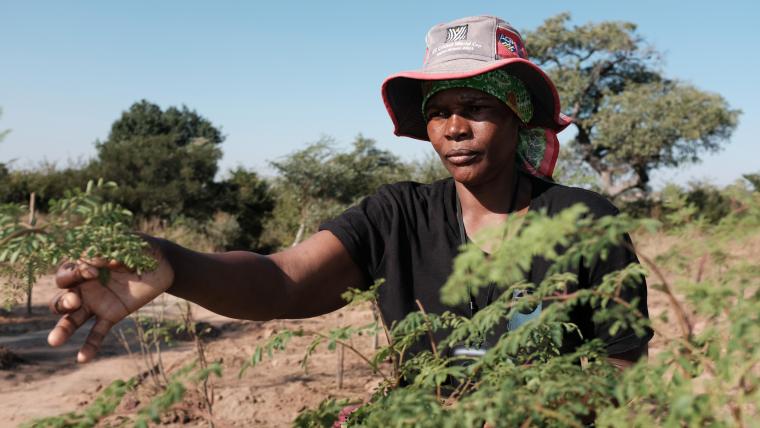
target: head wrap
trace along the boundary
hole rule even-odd
[[[422,82],[423,96],[422,109],[424,117],[426,104],[432,96],[441,91],[454,88],[469,88],[479,90],[495,97],[500,100],[515,113],[524,126],[533,118],[533,106],[530,94],[525,85],[521,80],[500,68],[492,71],[464,79],[437,80]],[[517,158],[518,165],[523,165],[529,172],[533,173],[539,169],[544,157],[547,144],[545,130],[541,128],[529,128],[522,126],[518,133]]]

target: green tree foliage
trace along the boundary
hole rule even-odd
[[[5,173],[0,169],[0,203],[28,203],[30,193],[35,193],[37,202],[37,209],[42,212],[48,212],[50,203],[53,200],[62,198],[67,190],[84,187],[91,176],[89,164],[69,165],[61,169],[55,163],[42,163],[34,168],[22,170],[5,169]]]
[[[117,201],[141,217],[156,217],[170,219],[180,215],[202,219],[210,218],[212,212],[212,184],[218,169],[217,164],[222,154],[219,146],[224,139],[220,131],[208,120],[186,107],[170,107],[165,110],[145,100],[132,105],[112,126],[108,139],[96,143],[98,156],[93,173],[120,184],[116,194]]]
[[[214,202],[217,209],[234,215],[240,228],[240,232],[236,238],[226,246],[228,250],[250,250],[266,252],[267,248],[262,247],[259,238],[263,231],[264,224],[269,218],[275,204],[275,200],[268,182],[259,177],[255,172],[239,167],[229,172],[227,179],[216,185]]]
[[[598,192],[602,192],[598,184],[597,175],[580,157],[578,153],[566,146],[560,147],[559,161],[554,169],[553,178],[556,182],[566,185],[584,188]]]
[[[751,181],[753,174],[744,174],[746,181],[738,180],[733,184],[720,188],[708,182],[698,181],[693,181],[684,186],[669,183],[648,198],[625,201],[620,205],[622,211],[638,218],[651,218],[660,221],[669,229],[680,228],[688,225],[692,227],[700,227],[705,229],[720,224],[730,217],[732,212],[746,209],[746,204],[742,202],[745,195],[756,190]]]
[[[446,169],[442,162],[435,152],[430,152],[419,159],[411,162],[409,165],[411,172],[410,180],[422,183],[431,183],[435,181],[450,177],[450,173]]]
[[[569,146],[597,173],[602,192],[613,198],[636,189],[647,193],[651,170],[662,167],[674,167],[698,160],[702,153],[718,151],[729,138],[737,125],[740,111],[731,108],[722,96],[701,90],[683,82],[666,78],[658,68],[660,55],[637,33],[635,24],[624,22],[604,22],[569,26],[570,15],[566,13],[548,19],[534,31],[525,33],[528,49],[534,60],[546,70],[556,84],[567,113],[575,119],[574,126],[577,133]]]
[[[755,192],[760,192],[760,173],[753,173],[751,174],[745,174],[744,173],[743,178],[748,181],[753,188]]]
[[[280,243],[295,244],[301,241],[305,234],[314,232],[319,222],[330,218],[361,198],[372,193],[381,185],[409,178],[411,174],[411,168],[390,152],[377,148],[374,140],[365,138],[360,135],[354,140],[351,151],[342,153],[335,150],[332,139],[325,138],[272,164],[279,174],[275,189],[278,199],[271,223],[267,227],[280,232],[276,238]]]

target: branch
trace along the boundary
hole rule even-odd
[[[48,234],[45,231],[45,226],[37,227],[22,225],[25,228],[17,230],[0,240],[0,248],[12,240],[19,237],[32,234]]]
[[[353,352],[369,365],[372,369],[374,373],[381,375],[385,381],[389,381],[389,378],[380,370],[366,357],[359,351],[351,345],[341,340],[337,339],[332,339],[324,334],[319,332],[309,331],[304,331],[304,334],[311,334],[322,338],[326,340],[334,340],[338,344],[343,346],[347,348]]]
[[[571,116],[573,119],[577,118],[580,113],[581,105],[579,101],[577,101],[574,103],[573,110]]]
[[[642,181],[640,175],[635,174],[635,176],[616,185],[612,187],[609,191],[609,197],[614,198],[627,191],[636,188],[640,186]]]
[[[376,298],[372,300],[373,309],[378,315],[379,318],[389,345],[393,345],[392,337],[385,322],[381,312],[379,308],[379,305]]]
[[[545,408],[541,404],[537,404],[534,408],[537,412],[542,414],[547,417],[555,419],[564,424],[576,428],[582,428],[581,424],[575,421],[571,420],[567,418],[563,415],[553,410]]]
[[[415,299],[415,302],[419,308],[426,322],[427,327],[429,339],[431,343],[433,354],[436,360],[440,358],[438,353],[437,348],[433,334],[432,329],[432,325],[426,312],[424,308],[419,299]],[[436,397],[439,402],[441,401],[441,388],[440,384],[436,384]]]
[[[428,335],[431,342],[431,345],[434,356],[438,359],[439,357],[435,340],[434,339],[432,329],[432,325],[426,312],[423,307],[421,303],[418,299],[414,299],[421,312],[425,320],[428,327]]]
[[[699,349],[695,348],[688,339],[681,337],[669,337],[662,331],[650,325],[655,334],[663,338],[666,342],[675,341],[683,345],[693,355],[701,361],[707,371],[715,376],[714,364],[702,354]],[[593,290],[588,290],[592,293],[598,296],[605,297],[633,312],[633,314],[642,319],[646,317],[637,309],[628,302],[617,296]],[[577,291],[569,294],[546,296],[540,299],[546,301],[550,300],[557,301],[566,301],[574,298],[581,292]],[[676,301],[675,305],[680,308],[680,304]]]
[[[663,290],[660,290],[667,295],[669,301],[673,307],[676,313],[682,333],[689,340],[691,340],[693,333],[693,328],[684,309],[675,297],[673,291],[661,270],[659,268],[653,261],[643,254],[637,251],[630,243],[624,242],[623,244],[630,250],[634,252],[642,261],[647,264],[661,281]]]
[[[586,55],[582,57],[581,56],[576,54],[576,57],[578,57],[580,62],[582,62],[588,60],[592,56],[598,51],[595,49],[590,49]]]

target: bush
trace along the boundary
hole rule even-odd
[[[166,221],[156,218],[141,221],[138,228],[141,232],[170,240],[193,250],[203,252],[214,252],[223,251],[240,236],[241,232],[239,224],[234,216],[228,213],[217,211],[209,221],[201,221],[192,218],[180,217],[171,222]]]
[[[511,237],[489,257],[472,244],[456,259],[453,274],[441,292],[442,299],[451,304],[466,301],[469,286],[477,288],[495,280],[503,294],[472,319],[451,313],[433,314],[414,312],[390,328],[389,344],[365,360],[386,379],[369,400],[348,416],[347,427],[411,427],[508,426],[581,427],[593,421],[599,427],[704,426],[749,426],[760,417],[760,376],[757,353],[760,348],[760,266],[730,256],[749,236],[760,237],[760,194],[745,195],[741,201],[744,209],[731,211],[718,225],[706,230],[699,224],[682,224],[676,233],[685,238],[699,232],[704,238],[701,246],[686,238],[656,260],[639,254],[646,267],[634,264],[606,276],[598,287],[565,293],[566,284],[576,280],[572,274],[562,273],[561,266],[589,258],[615,243],[621,232],[653,227],[653,222],[622,216],[591,221],[581,216],[583,210],[576,206],[550,219],[531,212],[524,221],[511,221],[498,235]],[[665,341],[662,350],[621,373],[608,363],[601,343],[592,340],[568,354],[559,354],[564,331],[576,331],[567,314],[582,303],[596,306],[595,319],[613,320],[610,331],[630,327],[640,336],[648,325]],[[323,343],[331,350],[350,342],[352,336],[381,329],[376,324],[362,327],[344,327],[323,333],[302,330],[278,332],[255,350],[248,365],[256,365],[266,354],[285,349],[292,336],[314,336],[303,361]],[[545,300],[555,300],[535,318],[503,336],[480,358],[446,356],[437,351],[453,343],[467,343],[505,320]],[[648,271],[651,291],[665,293],[674,319],[644,320],[634,305],[617,298],[630,280]],[[535,253],[554,261],[556,269],[540,284],[525,284],[521,270]],[[444,330],[447,338],[420,354],[404,359],[404,350],[419,339]],[[316,410],[307,412],[297,421],[336,420],[339,406],[330,398]],[[351,302],[373,300],[376,289],[347,294]],[[686,206],[671,212],[673,218],[685,218],[694,213]],[[534,290],[517,301],[512,299],[514,290]],[[560,241],[569,247],[562,256],[553,252]],[[391,359],[390,369],[383,370],[380,363]]]
[[[747,195],[752,192],[741,183],[723,188],[704,182],[691,182],[685,188],[672,184],[667,184],[659,193],[650,197],[621,202],[621,210],[636,218],[650,218],[659,220],[669,227],[673,227],[683,225],[689,222],[698,222],[705,225],[715,225],[719,223],[741,204],[742,195]]]
[[[36,193],[36,208],[42,212],[47,212],[51,201],[63,198],[67,189],[81,188],[85,186],[91,177],[89,164],[71,164],[64,168],[59,168],[53,163],[44,163],[34,168],[25,170],[18,170],[6,169],[0,173],[0,203],[15,203],[28,204],[31,192]]]

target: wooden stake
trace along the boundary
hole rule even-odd
[[[345,349],[343,345],[339,345],[338,356],[337,379],[338,389],[342,389],[343,385],[343,371],[344,353]]]
[[[34,273],[32,264],[28,261],[27,272],[27,303],[26,307],[27,311],[27,316],[31,316],[32,312],[32,293]],[[36,220],[36,207],[35,209],[36,201],[36,196],[35,192],[31,192],[30,196],[29,205],[29,226],[34,227]]]
[[[376,331],[373,338],[373,350],[377,350],[379,347],[379,331]],[[372,311],[373,319],[375,323],[379,323],[379,317],[375,308],[373,306]]]
[[[36,196],[35,192],[30,193],[29,212],[29,225],[33,227],[36,220],[35,210],[36,200]]]

